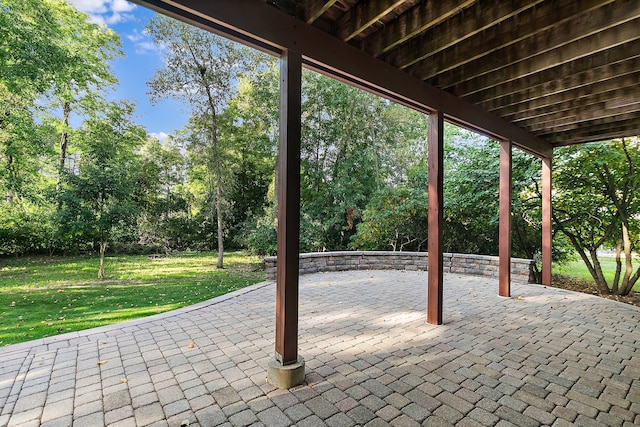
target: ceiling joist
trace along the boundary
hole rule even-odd
[[[502,117],[509,117],[509,121],[518,118],[526,118],[533,119],[537,117],[545,111],[565,111],[566,115],[566,109],[574,110],[577,105],[583,107],[593,102],[588,98],[595,99],[597,96],[597,102],[606,101],[609,97],[613,96],[612,91],[616,91],[620,94],[627,93],[640,83],[640,71],[612,79],[577,88],[565,93],[551,95],[525,101],[510,106],[497,109],[496,113]]]
[[[492,110],[536,98],[566,91],[634,72],[640,69],[640,43],[630,42],[609,50],[605,54],[593,55],[562,64],[516,80],[504,81],[509,77],[504,77],[502,72],[490,76],[499,81],[483,81],[485,89],[478,91],[471,95],[462,95],[462,89],[456,86],[451,89],[456,94],[474,103],[480,103],[485,109]]]
[[[311,24],[326,12],[338,0],[309,0],[306,12],[305,17],[307,23]]]
[[[425,31],[437,25],[454,16],[467,7],[473,4],[476,0],[446,0],[440,1],[420,2],[411,9],[386,25],[383,29],[367,39],[363,42],[365,51],[376,57],[398,46]]]
[[[388,53],[384,59],[399,68],[403,69],[425,61],[437,53],[454,47],[458,44],[481,35],[483,39],[491,39],[495,37],[491,33],[496,26],[502,32],[501,28],[506,27],[505,32],[512,33],[508,23],[510,18],[517,16],[527,21],[527,11],[539,7],[543,9],[543,5],[538,5],[543,0],[537,0],[533,2],[529,0],[515,0],[512,5],[505,2],[498,2],[494,8],[483,8],[480,4],[476,4],[460,13],[453,16],[441,25],[423,33],[419,36]],[[518,16],[520,12],[525,16]]]
[[[337,23],[337,37],[344,41],[348,41],[355,37],[392,11],[397,7],[404,3],[404,0],[365,0],[357,4],[340,18]]]
[[[614,26],[608,26],[606,19],[596,19],[603,15],[593,12],[593,21],[585,18],[589,25],[580,21],[568,26],[570,28],[582,25],[590,30],[588,36],[582,38],[581,33],[556,27],[538,34],[531,38],[516,44],[511,44],[487,55],[452,69],[444,65],[446,72],[438,74],[437,87],[445,88],[466,83],[465,94],[473,93],[479,89],[473,80],[486,74],[494,73],[503,68],[507,68],[506,73],[513,80],[539,72],[549,68],[616,47],[622,44],[640,39],[640,2],[636,2],[633,8],[634,14],[624,14],[624,22]],[[432,59],[437,68],[444,59]],[[451,62],[464,62],[464,60],[458,61],[453,57]]]

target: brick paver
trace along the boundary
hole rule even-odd
[[[77,425],[148,426],[333,425],[400,426],[421,425],[496,426],[633,425],[640,423],[640,309],[591,296],[534,285],[512,285],[513,298],[498,298],[496,279],[449,274],[444,277],[444,326],[425,324],[427,273],[398,271],[349,271],[301,276],[299,352],[307,362],[306,383],[289,391],[277,390],[265,382],[266,367],[273,354],[274,284],[267,282],[184,309],[136,321],[0,348],[0,426],[60,426]]]

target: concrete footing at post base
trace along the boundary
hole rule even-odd
[[[298,357],[297,362],[290,364],[282,365],[278,360],[274,359],[269,363],[268,368],[267,381],[272,385],[280,389],[289,389],[294,387],[303,383],[305,378],[305,363],[303,357]]]

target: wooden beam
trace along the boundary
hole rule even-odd
[[[610,138],[627,136],[640,134],[640,111],[627,116],[631,118],[619,120],[611,120],[603,123],[599,123],[591,125],[585,124],[575,129],[553,133],[548,135],[548,140],[556,144],[567,143],[574,139],[578,142],[597,141],[605,140]]]
[[[489,7],[479,2],[474,6],[465,10],[463,14],[459,14],[444,22],[442,26],[425,32],[390,51],[383,59],[400,68],[405,68],[424,60],[437,53],[453,46],[465,40],[489,30],[494,26],[502,26],[510,18],[519,14],[532,7],[545,7],[541,1],[519,0],[515,0],[508,2],[497,2]],[[564,3],[570,0],[560,0]],[[441,3],[439,2],[426,2],[430,3]]]
[[[443,193],[444,146],[443,141],[444,137],[443,118],[442,112],[435,112],[429,115],[428,132],[428,284],[427,307],[427,323],[438,325],[443,324],[443,264],[442,241]]]
[[[476,2],[476,0],[446,0],[444,1],[437,1],[421,2],[386,25],[383,28],[364,40],[363,43],[366,52],[376,57],[400,45],[427,30],[459,13],[464,9]]]
[[[280,79],[280,127],[278,161],[278,216],[276,294],[276,358],[284,366],[298,361],[298,304],[300,189],[301,102],[301,83],[302,61],[301,55],[288,50],[281,58]]]
[[[307,5],[305,12],[305,18],[307,23],[311,24],[326,12],[329,8],[335,4],[337,0],[308,0]]]
[[[542,285],[551,286],[552,260],[552,157],[542,158]]]
[[[551,145],[518,127],[450,94],[411,77],[390,65],[367,54],[259,0],[218,0],[211,2],[192,0],[133,0],[137,3],[203,28],[268,52],[276,53],[291,49],[301,53],[304,61],[308,67],[404,105],[423,111],[439,110],[449,119],[470,129],[500,139],[510,139],[521,149],[540,156],[548,155],[552,149]]]
[[[504,140],[500,142],[500,174],[499,197],[499,295],[505,297],[510,297],[511,263],[511,207],[512,185],[512,141]]]
[[[607,108],[607,102],[600,103],[589,105],[586,108],[562,115],[561,113],[540,117],[532,120],[532,124],[525,126],[528,130],[543,135],[549,133],[548,130],[552,130],[552,133],[556,133],[596,124],[601,121],[604,122],[623,120],[630,118],[638,111],[638,101],[634,98],[632,104],[614,108]]]
[[[635,109],[630,112],[627,108],[625,113],[612,116],[608,116],[604,115],[597,118],[581,121],[572,121],[571,123],[560,125],[555,125],[551,127],[546,127],[545,129],[538,132],[539,134],[551,137],[555,134],[574,131],[584,132],[594,128],[605,130],[606,129],[614,129],[617,124],[628,122],[636,122],[640,123],[640,110]]]
[[[569,145],[594,142],[611,140],[612,139],[629,137],[631,135],[640,135],[640,123],[635,122],[617,126],[615,128],[608,131],[601,131],[596,134],[590,134],[578,136],[572,133],[564,134],[554,137],[554,146],[557,147]]]
[[[485,34],[464,41],[455,46],[455,50],[443,52],[430,56],[428,60],[407,69],[409,73],[425,80],[430,80],[437,76],[433,81],[438,87],[446,88],[527,59],[536,57],[544,53],[545,57],[552,51],[564,46],[563,50],[566,56],[575,58],[585,55],[579,51],[582,47],[590,52],[605,49],[633,38],[630,28],[616,37],[615,32],[611,30],[608,38],[589,37],[628,22],[640,16],[640,4],[630,1],[627,5],[615,3],[587,11],[580,8],[580,13],[568,16],[563,20],[552,14],[546,21],[539,20],[531,23],[529,27],[530,33],[523,34],[523,29],[519,23],[519,16],[512,19],[517,23],[510,33],[503,32],[500,37],[491,37]],[[556,65],[567,61],[564,57],[551,56]],[[495,31],[504,31],[501,26],[495,26]],[[588,39],[581,43],[575,43],[584,39]]]
[[[474,103],[478,103],[489,110],[544,96],[551,95],[634,72],[640,69],[640,43],[632,42],[608,50],[604,53],[585,57],[541,71],[521,79],[506,81],[508,77],[502,70],[477,82],[482,85],[483,89],[471,88],[465,84],[452,86],[452,92]]]
[[[391,12],[397,7],[404,3],[404,0],[363,0],[358,2],[346,13],[337,21],[337,27],[336,36],[343,41],[348,41],[355,37],[379,20]]]
[[[633,73],[620,76],[607,80],[590,84],[591,85],[580,86],[575,89],[556,94],[539,97],[495,109],[493,112],[511,121],[512,120],[524,119],[543,115],[555,111],[566,111],[598,102],[603,102],[611,99],[611,96],[623,96],[629,93],[629,89],[634,90],[640,82],[640,71]]]

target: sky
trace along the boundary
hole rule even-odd
[[[120,35],[125,57],[116,59],[112,64],[112,69],[118,79],[119,84],[112,98],[131,100],[135,102],[137,115],[135,121],[145,127],[148,133],[162,140],[168,135],[187,124],[188,116],[183,106],[171,100],[167,100],[152,106],[147,95],[148,87],[146,83],[156,70],[162,67],[162,53],[160,48],[151,42],[150,37],[144,33],[144,28],[150,18],[156,13],[124,0],[69,0],[79,10],[89,14],[92,21],[99,24],[108,26]]]

